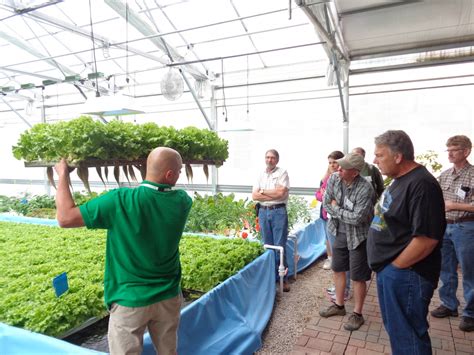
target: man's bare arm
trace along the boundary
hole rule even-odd
[[[279,185],[278,185],[274,188],[276,189],[272,189],[264,190],[263,192],[264,196],[266,196],[270,198],[270,200],[277,200],[285,198],[288,196],[289,191],[287,187]]]
[[[474,205],[472,205],[465,203],[457,203],[453,201],[445,200],[445,211],[452,211],[456,210],[470,212],[474,212]]]
[[[439,241],[435,239],[424,236],[414,236],[412,240],[402,252],[392,263],[395,267],[400,268],[407,268],[415,264],[421,260],[427,257],[435,248]]]
[[[262,202],[282,199],[287,197],[289,192],[288,188],[278,185],[273,189],[254,189],[252,193],[252,198],[253,200]]]
[[[85,225],[83,218],[78,207],[76,207],[69,188],[69,169],[66,160],[62,159],[55,167],[55,169],[58,174],[58,186],[56,196],[57,219],[60,227],[65,228],[81,227]]]

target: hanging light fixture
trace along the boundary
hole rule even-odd
[[[95,97],[88,98],[81,111],[84,114],[95,115],[103,117],[110,116],[116,116],[136,114],[141,114],[146,112],[137,108],[132,97],[123,95],[101,96],[98,84],[98,79],[104,77],[103,73],[97,71],[97,63],[95,53],[95,41],[93,29],[92,12],[91,0],[89,0],[89,9],[92,45],[94,68],[95,72],[88,74],[88,80],[95,80]],[[128,55],[128,48],[127,50],[127,57]],[[128,68],[127,70],[127,76],[128,74]]]
[[[111,96],[102,96],[89,98],[84,105],[82,111],[83,114],[103,116],[116,116],[136,114],[142,114],[146,112],[137,108],[133,101],[133,98],[119,94]]]

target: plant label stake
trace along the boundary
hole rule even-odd
[[[52,281],[56,296],[59,297],[63,294],[69,289],[67,277],[67,273],[63,271],[63,273],[53,278],[53,281]]]

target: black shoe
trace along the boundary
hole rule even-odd
[[[459,329],[465,332],[469,332],[474,331],[474,318],[463,316],[461,319],[459,326]]]
[[[451,310],[444,306],[445,305],[440,305],[439,307],[434,310],[430,312],[431,316],[435,317],[436,318],[443,318],[453,316],[451,317],[456,317],[458,316],[458,312],[456,308],[456,310]]]
[[[284,282],[283,285],[283,290],[284,292],[288,292],[290,291],[290,287],[288,282]]]

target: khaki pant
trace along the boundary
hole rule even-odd
[[[179,323],[182,295],[177,296],[145,307],[125,307],[114,303],[111,308],[110,313],[108,334],[109,350],[111,355],[141,355],[143,347],[143,336],[147,327],[154,345],[160,355],[173,355],[177,354],[177,331]]]

